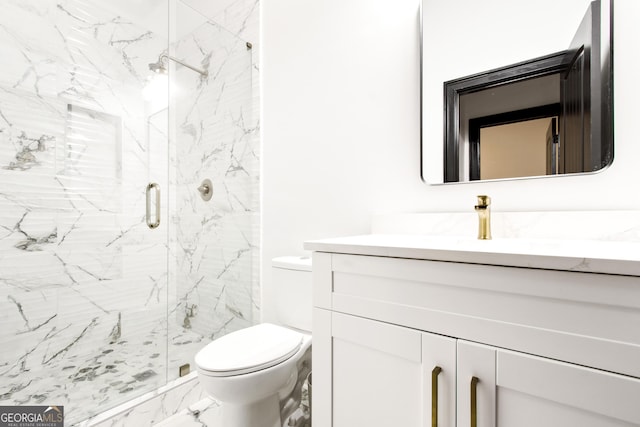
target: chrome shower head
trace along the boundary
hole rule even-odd
[[[164,62],[167,57],[167,56],[163,54],[159,57],[157,62],[153,63],[149,63],[149,69],[155,73],[160,74],[165,74],[167,73],[167,69]]]
[[[149,64],[149,69],[155,73],[166,74],[167,70],[166,63],[171,60],[202,75],[204,78],[208,77],[208,71],[197,68],[182,61],[178,59],[163,53],[159,57],[157,62]]]

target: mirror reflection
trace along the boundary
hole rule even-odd
[[[560,115],[560,74],[556,73],[551,75],[517,82],[461,95],[459,101],[460,129],[459,140],[468,141],[468,160],[469,180],[488,179],[496,179],[557,174],[558,122]],[[464,169],[458,172],[464,177]]]
[[[527,120],[511,123],[491,126],[480,129],[478,141],[479,149],[478,174],[473,179],[496,179],[525,176],[549,175],[557,173],[557,117]]]
[[[591,2],[569,45],[565,50],[444,82],[444,117],[443,182],[453,182],[557,175],[598,171],[610,164],[613,158],[612,111],[611,30],[611,4],[605,0]]]

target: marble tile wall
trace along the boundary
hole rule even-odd
[[[260,118],[260,66],[261,62],[260,53],[260,0],[184,0],[183,4],[196,10],[210,21],[216,23],[233,35],[252,44],[251,55],[251,80],[252,84],[251,97],[251,112],[250,116],[245,115],[245,128],[248,132],[249,144],[248,156],[244,160],[247,171],[251,173],[250,190],[253,195],[248,213],[252,216],[252,227],[251,238],[254,245],[252,252],[252,271],[253,293],[252,297],[253,317],[256,321],[260,318],[260,288],[259,284],[260,264],[259,244],[260,240],[260,216],[260,198],[258,197],[260,189],[260,131],[261,127]]]
[[[258,286],[257,255],[259,251],[259,199],[258,194],[259,162],[252,97],[252,51],[244,40],[188,5],[178,1],[176,12],[177,34],[183,35],[171,45],[171,55],[208,72],[206,77],[174,63],[172,102],[174,106],[175,142],[170,151],[176,175],[171,178],[172,211],[171,224],[175,227],[171,235],[175,264],[170,263],[170,272],[176,285],[175,293],[170,296],[171,301],[169,326],[171,339],[170,372],[176,372],[181,363],[192,363],[196,352],[213,339],[235,330],[248,326],[257,321],[255,291]],[[209,201],[201,200],[197,188],[205,178],[213,182],[213,198]],[[187,31],[180,26],[188,23],[191,28]]]

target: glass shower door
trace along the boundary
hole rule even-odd
[[[146,224],[146,188],[150,180],[159,184],[166,201],[168,113],[142,97],[149,73],[148,64],[167,48],[167,1],[142,2],[143,6],[122,1],[74,0],[6,0],[0,18],[0,54],[4,60],[0,72],[0,326],[0,405],[64,405],[67,426],[167,383],[167,244],[166,203],[159,227],[151,229]]]

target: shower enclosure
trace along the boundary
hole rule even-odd
[[[176,378],[181,365],[190,364],[197,350],[213,338],[253,323],[257,305],[254,296],[257,282],[258,216],[258,162],[252,114],[251,46],[197,10],[197,1],[179,0],[105,1],[93,0],[5,0],[0,21],[0,291],[0,405],[63,405],[68,426],[157,388]],[[203,201],[197,187],[210,178],[213,198]],[[162,57],[166,74],[156,74],[153,65]]]

